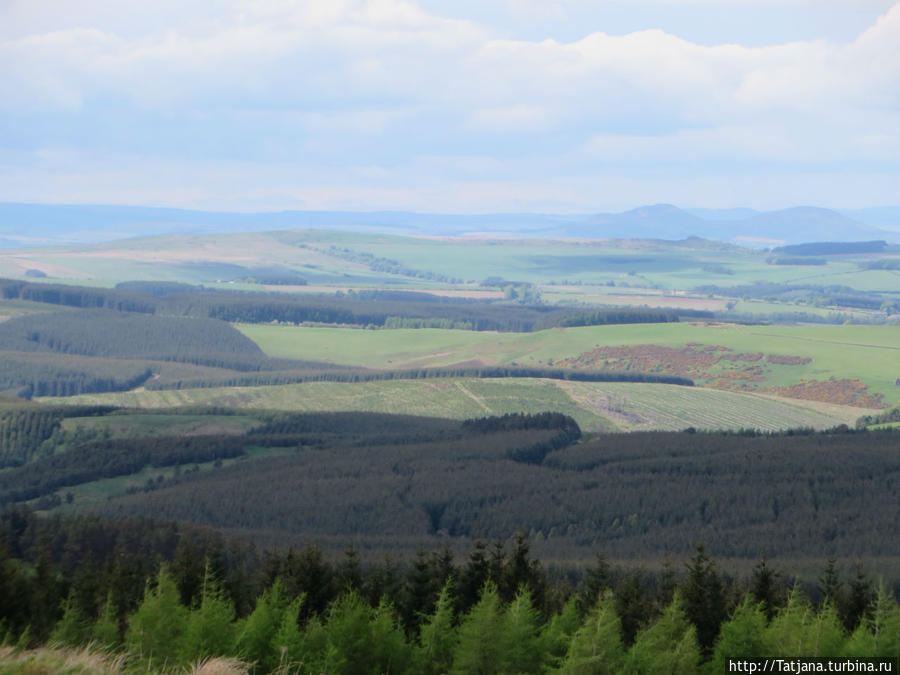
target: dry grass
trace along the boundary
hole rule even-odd
[[[78,674],[85,675],[105,675],[125,672],[125,655],[111,653],[92,644],[79,649],[41,647],[33,650],[19,650],[12,647],[0,647],[0,674],[54,675]]]
[[[239,659],[220,657],[216,658],[206,659],[193,665],[188,672],[192,675],[244,675],[249,673],[249,665]]]
[[[221,657],[205,659],[185,668],[157,668],[152,663],[128,661],[127,655],[111,652],[92,644],[81,648],[45,647],[29,650],[23,650],[8,646],[0,646],[0,675],[111,675],[131,673],[164,673],[170,675],[248,675],[250,665],[238,659]]]

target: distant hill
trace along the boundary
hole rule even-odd
[[[835,211],[827,209],[803,206],[783,210],[761,213],[743,222],[753,232],[762,234],[755,235],[778,239],[782,238],[790,242],[815,241],[846,241],[883,238],[886,233],[876,228],[862,224]]]
[[[841,213],[857,221],[867,225],[891,231],[900,232],[900,206],[886,207],[875,207],[853,210],[842,210]]]
[[[474,234],[552,238],[639,238],[681,240],[691,237],[762,244],[813,241],[854,241],[880,239],[900,242],[900,209],[865,209],[859,212],[871,222],[879,218],[889,226],[883,230],[833,210],[805,206],[776,211],[761,212],[750,209],[683,209],[670,204],[655,204],[617,213],[562,215],[525,213],[472,215],[426,214],[397,211],[370,212],[296,211],[233,213],[135,206],[0,203],[0,248],[55,244],[94,243],[140,236],[197,233],[225,233],[301,229],[324,229],[392,234],[457,236]]]

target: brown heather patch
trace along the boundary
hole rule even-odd
[[[650,374],[690,378],[705,386],[715,388],[744,391],[764,391],[784,397],[864,408],[883,408],[885,404],[883,394],[869,394],[866,384],[857,379],[848,379],[820,381],[815,380],[799,382],[790,386],[762,387],[759,383],[765,382],[769,365],[783,366],[803,365],[813,362],[809,357],[755,353],[737,353],[724,346],[689,343],[682,349],[649,344],[625,346],[601,346],[572,358],[555,362],[556,367]]]
[[[828,381],[811,380],[784,387],[771,387],[766,390],[781,396],[866,408],[881,408],[885,407],[884,397],[881,393],[875,394],[868,393],[866,384],[857,379],[836,379],[832,376]]]
[[[780,355],[773,355],[771,354],[766,356],[767,362],[778,365],[804,365],[812,362],[812,359],[807,357]]]

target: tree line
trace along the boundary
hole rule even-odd
[[[549,571],[532,553],[529,541],[520,535],[508,541],[476,542],[461,560],[446,548],[419,551],[411,560],[363,564],[352,546],[338,559],[329,559],[315,546],[262,553],[207,531],[156,521],[107,521],[94,518],[47,519],[19,510],[0,513],[0,614],[6,641],[24,648],[50,642],[77,646],[93,641],[124,652],[133,663],[170,668],[218,655],[238,656],[262,674],[290,664],[292,672],[378,673],[387,672],[436,673],[596,673],[723,672],[726,658],[773,656],[900,656],[900,613],[893,588],[872,581],[860,567],[848,578],[834,559],[827,561],[818,579],[804,584],[761,560],[748,577],[737,578],[722,572],[701,545],[683,565],[666,567],[654,573],[613,564],[599,554],[591,564],[561,573]]]
[[[278,322],[291,324],[314,323],[383,327],[409,321],[448,321],[457,326],[483,331],[527,332],[565,325],[587,325],[678,321],[679,316],[698,318],[713,318],[713,313],[700,311],[641,308],[584,309],[571,307],[514,304],[479,300],[429,297],[414,293],[374,292],[323,295],[225,291],[213,291],[208,289],[188,290],[184,287],[130,285],[115,289],[106,289],[0,280],[0,298],[19,299],[85,309],[92,308],[160,315],[218,319],[229,322],[260,323]]]

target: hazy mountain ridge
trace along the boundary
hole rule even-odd
[[[453,236],[479,234],[515,235],[528,237],[639,238],[678,240],[692,237],[748,243],[795,243],[826,240],[841,241],[880,239],[900,241],[900,207],[882,207],[846,212],[807,206],[762,212],[751,209],[684,209],[668,204],[647,205],[619,213],[561,215],[525,213],[470,215],[418,213],[399,211],[354,212],[332,211],[289,211],[246,213],[202,211],[154,207],[102,205],[65,205],[0,203],[0,247],[102,242],[122,238],[171,234],[244,232],[293,229],[329,229],[392,234]],[[872,223],[883,223],[883,228],[875,227]]]

